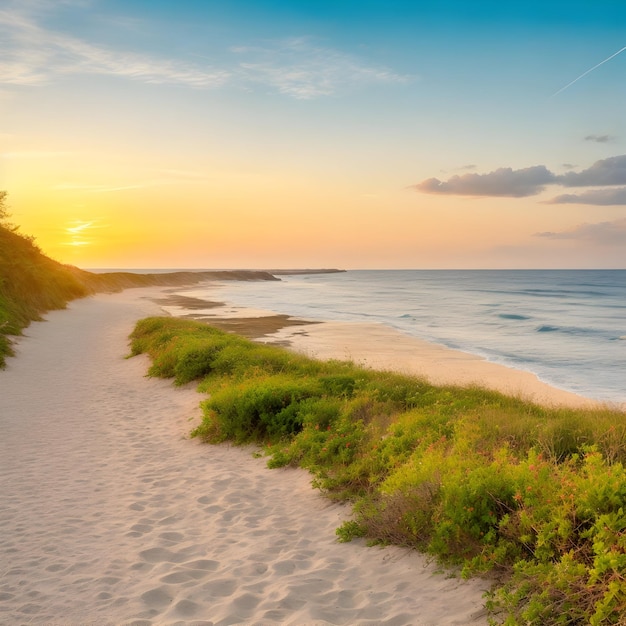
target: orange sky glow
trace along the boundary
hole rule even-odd
[[[0,12],[0,51],[7,62],[0,71],[0,189],[7,191],[12,220],[54,259],[86,268],[511,268],[626,267],[626,139],[622,71],[626,62],[617,15],[548,14],[536,3],[513,10],[488,2],[490,10],[471,14],[461,10],[443,22],[436,8],[412,7],[401,21],[393,17],[393,3],[321,3],[288,9],[280,2],[191,3],[102,2],[10,0]]]

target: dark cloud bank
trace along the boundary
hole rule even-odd
[[[568,188],[583,187],[614,187],[609,189],[591,190],[576,194],[563,194],[550,199],[548,203],[571,203],[601,205],[626,205],[626,154],[597,161],[585,170],[557,175],[541,165],[515,170],[511,168],[501,168],[485,174],[470,173],[452,176],[446,182],[433,177],[411,187],[417,191],[434,194],[505,197],[526,197],[539,194],[549,185],[557,185]]]

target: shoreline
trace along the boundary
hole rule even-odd
[[[546,406],[558,406],[570,408],[596,408],[606,406],[626,411],[626,403],[614,404],[598,401],[554,386],[540,380],[534,373],[489,361],[481,356],[453,349],[408,335],[379,323],[304,320],[273,312],[194,298],[194,312],[189,313],[180,297],[184,294],[177,293],[159,302],[168,314],[202,321],[220,328],[241,334],[249,338],[284,347],[306,355],[324,360],[348,360],[373,369],[388,370],[423,378],[436,385],[453,386],[479,386]]]
[[[348,507],[329,501],[311,487],[311,475],[301,469],[270,469],[248,449],[203,444],[187,436],[200,415],[200,395],[193,384],[175,389],[171,381],[145,377],[149,362],[145,355],[128,359],[128,336],[137,320],[160,313],[154,300],[164,293],[153,288],[98,295],[69,303],[68,309],[47,314],[44,322],[34,322],[16,344],[16,354],[0,374],[0,426],[3,432],[0,482],[5,506],[0,506],[0,556],[8,566],[0,574],[0,620],[13,623],[114,624],[277,624],[448,625],[486,625],[483,595],[490,583],[484,579],[460,580],[418,552],[398,547],[366,548],[363,540],[338,544],[334,530],[351,514]]]

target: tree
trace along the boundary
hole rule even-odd
[[[0,191],[0,222],[4,222],[9,216],[6,204],[7,191]]]
[[[40,251],[38,247],[35,243],[35,237],[30,235],[25,235],[19,232],[19,226],[8,221],[11,215],[8,210],[7,201],[8,192],[4,191],[0,191],[0,228],[10,232],[29,242],[35,248]]]

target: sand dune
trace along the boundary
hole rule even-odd
[[[93,297],[72,303],[68,310],[48,314],[48,321],[29,326],[6,370],[0,372],[0,623],[64,625],[261,624],[413,624],[425,626],[486,624],[481,607],[485,581],[464,582],[440,573],[420,555],[400,548],[367,548],[361,543],[337,544],[333,529],[350,513],[345,507],[330,503],[309,487],[309,475],[297,470],[267,470],[263,459],[253,458],[250,450],[200,444],[185,437],[199,416],[199,397],[192,387],[174,389],[169,382],[144,378],[148,362],[142,357],[126,359],[128,335],[137,319],[160,310],[149,298],[162,292],[153,288]]]

